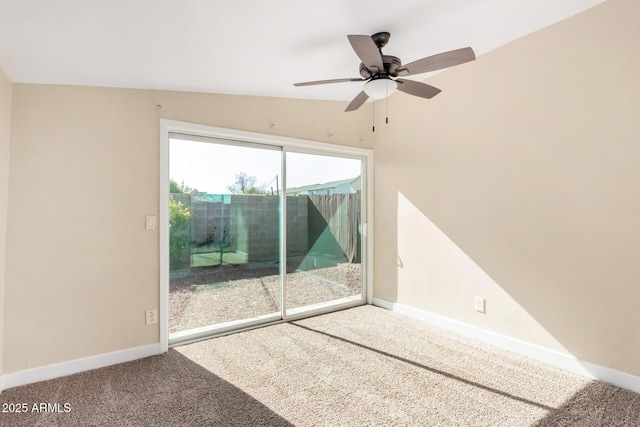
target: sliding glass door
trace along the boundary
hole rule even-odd
[[[281,148],[252,144],[231,144],[227,141],[173,135],[170,141],[170,197],[169,202],[170,236],[170,274],[169,331],[173,338],[216,330],[240,327],[281,318],[279,257],[280,245]]]
[[[287,267],[285,301],[286,315],[294,315],[347,302],[363,299],[361,226],[362,220],[362,160],[313,154],[286,152],[287,197],[286,201],[287,237]]]
[[[366,259],[361,231],[364,223],[365,189],[363,177],[365,159],[274,144],[170,133],[167,145],[169,193],[168,198],[168,341],[173,344],[272,322],[297,318],[365,302],[363,263]]]

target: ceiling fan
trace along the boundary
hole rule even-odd
[[[402,65],[401,60],[394,56],[382,54],[382,48],[389,42],[390,32],[379,32],[370,36],[366,35],[347,35],[348,39],[355,52],[362,62],[359,67],[360,78],[346,78],[295,83],[294,87],[346,82],[366,82],[363,89],[351,102],[346,108],[346,112],[356,110],[367,101],[369,97],[376,99],[384,98],[396,90],[420,97],[429,99],[438,94],[441,90],[430,85],[412,80],[401,79],[401,77],[424,73],[442,69],[461,64],[476,59],[473,49],[469,47],[450,51],[427,57]]]

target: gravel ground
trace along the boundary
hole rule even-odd
[[[254,317],[279,311],[280,293],[278,267],[252,268],[231,265],[210,269],[192,270],[186,277],[172,277],[170,284],[170,316],[169,320],[170,332],[176,332],[213,324]],[[287,308],[295,308],[359,294],[361,290],[361,279],[360,264],[337,264],[339,265],[303,272],[299,271],[287,273]]]

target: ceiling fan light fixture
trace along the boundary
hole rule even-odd
[[[363,89],[366,94],[370,97],[376,99],[381,99],[385,98],[390,95],[397,90],[397,84],[395,81],[388,78],[378,78],[369,81],[365,84]]]

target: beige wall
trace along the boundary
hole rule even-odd
[[[8,199],[9,175],[10,135],[12,96],[12,83],[0,68],[0,374],[4,373],[2,356],[3,350],[3,338],[4,301],[5,273],[6,235]]]
[[[611,0],[597,7],[429,79],[444,92],[429,102],[398,93],[389,99],[390,125],[377,116],[375,192],[375,296],[429,311],[634,374],[640,374],[640,313],[635,307],[640,295],[640,265],[636,258],[640,243],[640,202],[637,185],[640,180],[640,125],[636,117],[640,108],[639,5],[631,0]],[[158,327],[144,325],[144,310],[158,306],[158,232],[144,230],[144,215],[158,215],[159,117],[370,148],[372,143],[369,103],[355,113],[342,114],[343,103],[153,91],[19,84],[12,84],[0,73],[0,213],[0,256],[7,191],[8,122],[11,116],[11,147],[6,254],[3,374],[158,342]],[[473,312],[473,297],[487,297],[487,315]]]
[[[375,296],[438,314],[536,344],[570,353],[581,359],[640,375],[640,261],[640,119],[640,25],[640,3],[632,0],[610,0],[601,5],[489,53],[472,62],[432,77],[429,82],[444,91],[430,102],[400,94],[390,97],[390,124],[376,127],[375,151],[376,159],[375,190],[376,235]],[[473,311],[474,296],[487,297],[487,314]]]
[[[70,360],[159,342],[159,326],[144,326],[144,311],[159,306],[158,232],[145,229],[145,215],[158,215],[159,198],[159,118],[164,118],[371,148],[372,140],[368,125],[360,125],[371,110],[349,115],[342,113],[344,103],[154,91],[20,84],[14,84],[10,198],[8,219],[5,336],[5,374]]]

